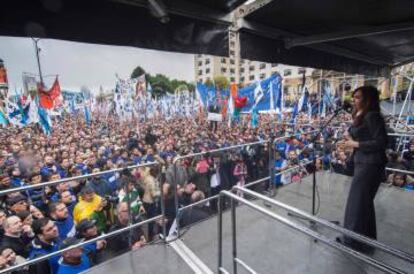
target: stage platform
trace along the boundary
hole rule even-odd
[[[368,266],[356,259],[312,239],[298,232],[293,231],[282,224],[244,206],[239,206],[237,210],[237,234],[238,256],[258,273],[379,273],[379,271]],[[378,239],[382,242],[410,253],[414,255],[414,193],[382,185],[375,199],[377,218]],[[176,252],[172,246],[155,245],[146,247],[141,250],[129,253],[113,259],[92,269],[88,273],[196,273]],[[322,172],[317,175],[320,203],[318,216],[325,219],[342,221],[351,178],[328,172]],[[217,274],[217,218],[213,217],[193,226],[187,230],[183,229],[182,243],[201,261],[213,272]],[[311,208],[312,185],[310,176],[301,182],[289,185],[279,189],[274,199],[296,207],[309,212]],[[224,267],[231,272],[231,240],[230,215],[227,211],[224,215],[223,236],[223,259]],[[377,250],[372,256],[383,261],[410,273],[414,273],[414,265],[410,264]],[[334,238],[339,234],[318,225],[315,230],[329,237]],[[289,218],[285,211],[271,206],[270,210]],[[292,218],[299,223],[308,225],[307,221]],[[239,273],[247,273],[243,268],[239,266]],[[263,205],[261,201],[254,202]]]

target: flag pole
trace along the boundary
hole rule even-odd
[[[33,38],[32,36],[33,44],[34,42],[36,56],[38,68],[40,80],[41,85],[43,86],[43,77],[41,67],[40,58],[39,51],[40,53],[40,48],[38,47],[38,43],[40,40],[40,38]]]

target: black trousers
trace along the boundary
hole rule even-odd
[[[354,169],[354,175],[348,197],[345,213],[344,226],[345,228],[374,239],[377,239],[376,226],[376,221],[374,203],[374,199],[384,174],[384,165],[378,164],[366,164],[356,163]],[[351,247],[357,249],[364,249],[366,246],[358,242],[347,237],[345,237],[344,242]]]

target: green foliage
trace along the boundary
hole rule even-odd
[[[221,89],[225,89],[229,88],[230,84],[230,82],[228,78],[222,75],[218,75],[214,77],[214,82],[217,88],[221,90]]]
[[[188,91],[188,88],[186,84],[182,84],[178,86],[175,90],[178,92],[183,92]]]
[[[137,66],[131,74],[131,78],[135,78],[140,76],[144,74],[146,75],[146,81],[149,82],[152,88],[153,94],[156,97],[160,96],[165,95],[166,92],[174,93],[178,88],[181,92],[185,86],[185,90],[194,91],[195,87],[194,83],[189,83],[183,80],[174,79],[170,79],[170,78],[162,74],[156,74],[155,76],[145,72],[145,71],[141,66]]]
[[[208,77],[204,83],[205,85],[210,87],[214,86],[214,85],[213,81],[209,78]]]

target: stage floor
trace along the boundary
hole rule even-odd
[[[284,225],[249,208],[242,206],[237,208],[237,234],[238,256],[259,273],[381,273],[357,260],[319,242],[315,242],[309,237],[298,232],[293,231]],[[414,193],[384,186],[380,188],[375,200],[377,219],[378,239],[382,242],[410,253],[414,255]],[[171,247],[159,245],[155,245],[130,253],[120,256],[92,269],[89,273],[154,273],[189,273],[193,272]],[[320,203],[318,216],[330,220],[338,220],[342,222],[346,200],[351,178],[327,172],[318,173],[317,179]],[[183,243],[202,261],[214,272],[217,272],[217,218],[213,217],[189,228],[182,237]],[[279,189],[274,199],[296,207],[309,212],[311,207],[312,187],[310,176],[301,182],[289,185]],[[231,250],[230,215],[227,211],[224,215],[223,238],[223,260],[225,268],[231,272]],[[377,250],[373,256],[409,273],[414,273],[414,265],[392,257]],[[338,234],[328,229],[317,227],[317,231],[334,239]],[[289,218],[284,210],[273,207],[269,209]],[[303,225],[307,225],[306,221],[294,219]],[[240,266],[239,273],[247,273]],[[256,203],[264,204],[257,200]]]

